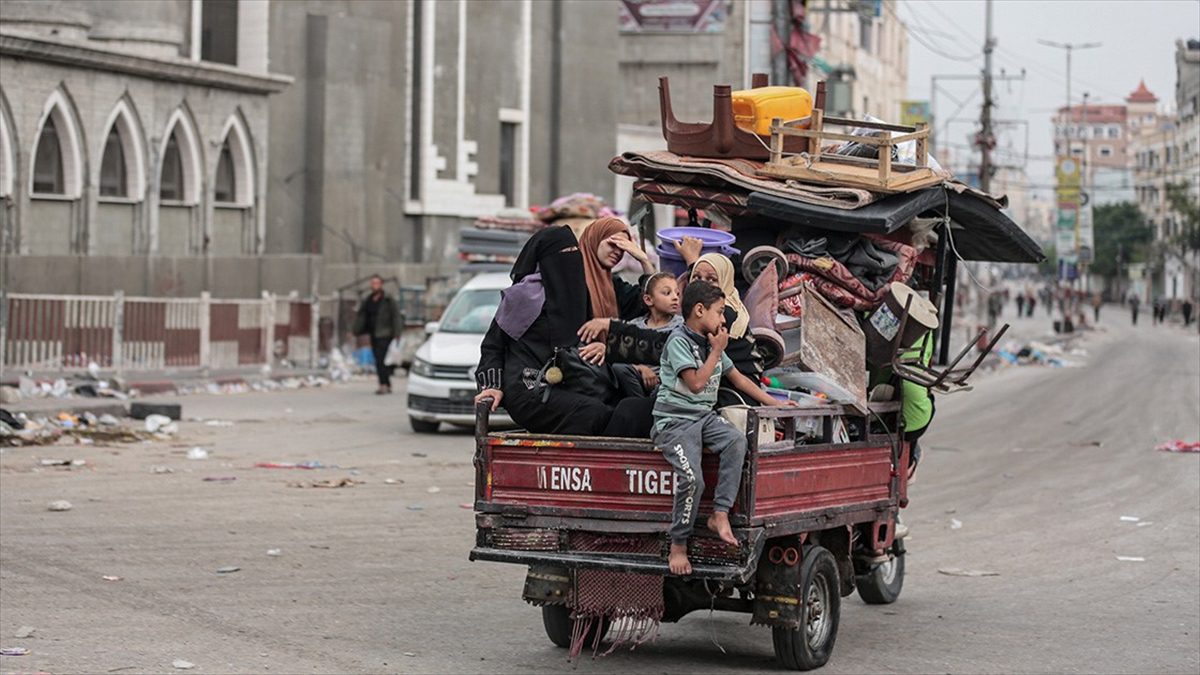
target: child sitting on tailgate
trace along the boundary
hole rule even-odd
[[[720,455],[718,479],[715,489],[713,512],[706,525],[726,543],[737,545],[728,516],[738,490],[746,448],[745,431],[735,428],[713,410],[722,376],[738,390],[762,405],[777,406],[785,404],[773,398],[750,379],[735,369],[724,352],[730,336],[724,324],[725,295],[718,287],[695,280],[684,291],[682,306],[685,324],[672,331],[663,350],[660,365],[661,384],[655,401],[652,440],[675,469],[675,490],[670,539],[669,568],[674,575],[688,575],[692,570],[687,554],[687,541],[692,531],[704,488],[701,466],[701,449],[706,447]]]

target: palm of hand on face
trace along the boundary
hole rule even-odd
[[[630,238],[628,233],[622,232],[610,236],[601,241],[597,249],[597,257],[602,266],[607,269],[611,269],[617,265],[626,252],[640,262],[648,260],[647,254]]]

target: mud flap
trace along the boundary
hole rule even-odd
[[[529,568],[523,590],[523,599],[534,606],[555,605],[567,605],[572,587],[572,578],[568,569],[560,567],[536,565]]]
[[[756,585],[751,624],[799,628],[801,619],[801,608],[799,600],[799,590],[801,579],[802,539],[800,535],[769,539],[760,558],[755,578]]]

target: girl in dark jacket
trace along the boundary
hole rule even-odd
[[[516,423],[534,433],[628,436],[626,417],[641,418],[640,409],[653,403],[619,401],[615,406],[597,398],[570,390],[573,382],[548,383],[547,371],[556,350],[571,349],[579,344],[578,329],[593,316],[631,319],[645,312],[638,287],[613,277],[611,270],[628,252],[649,268],[645,253],[631,240],[626,224],[615,218],[602,218],[589,225],[578,241],[568,227],[550,227],[536,233],[523,248],[512,270],[514,286],[505,291],[498,313],[484,339],[476,378],[480,391],[475,400],[491,399],[493,411],[502,404]]]

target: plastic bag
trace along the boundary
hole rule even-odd
[[[389,366],[401,366],[403,362],[403,349],[400,338],[394,338],[390,343],[385,358],[384,365]]]

